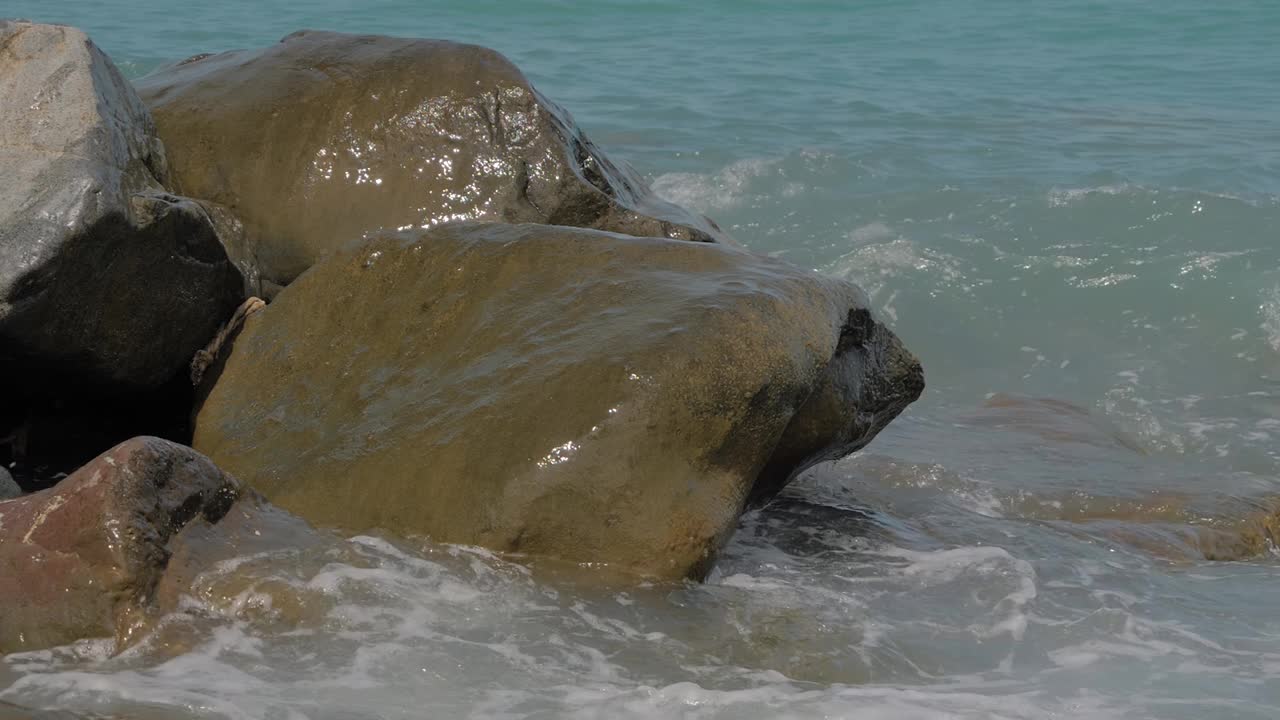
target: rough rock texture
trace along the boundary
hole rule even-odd
[[[199,56],[138,81],[139,92],[153,113],[166,146],[175,186],[180,192],[222,203],[243,220],[265,278],[281,285],[292,281],[322,254],[373,230],[419,228],[449,221],[475,219],[593,227],[630,234],[706,241],[725,237],[711,221],[654,198],[637,175],[612,163],[581,134],[567,113],[541,96],[510,61],[490,49],[451,42],[303,31],[265,49]]]
[[[80,387],[152,388],[179,372],[244,297],[244,281],[222,247],[208,213],[196,203],[165,193],[166,158],[147,110],[110,60],[78,29],[60,26],[0,21],[0,175],[0,385],[19,395],[61,389],[70,378]]]
[[[21,488],[16,483],[7,469],[0,465],[0,500],[5,500],[17,497],[22,494]]]
[[[790,422],[754,486],[748,499],[748,506],[756,507],[766,503],[802,471],[820,462],[839,458],[865,446],[894,418],[905,404],[892,412],[884,412],[885,399],[909,396],[908,402],[914,401],[924,389],[923,374],[917,359],[904,349],[892,331],[876,321],[866,307],[851,307],[839,327],[833,356]]]
[[[127,646],[153,606],[153,595],[170,558],[172,539],[185,529],[219,522],[242,494],[238,483],[192,449],[155,438],[130,439],[103,454],[53,488],[0,504],[0,654],[62,644],[83,638],[115,636],[118,650]]]
[[[360,531],[374,528],[580,561],[605,562],[661,578],[703,574],[748,500],[763,502],[802,466],[863,445],[923,390],[923,376],[914,357],[865,311],[865,297],[856,287],[727,246],[631,237],[564,227],[473,224],[445,225],[432,231],[382,235],[325,259],[246,322],[222,373],[198,415],[194,446],[278,504],[314,523]]]

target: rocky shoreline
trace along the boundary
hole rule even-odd
[[[119,652],[175,599],[234,522],[275,505],[318,527],[353,532],[377,530],[614,568],[650,579],[702,578],[744,509],[764,504],[805,468],[862,448],[924,390],[919,362],[870,312],[860,289],[744,250],[711,220],[657,199],[636,174],[611,161],[504,57],[483,47],[437,41],[302,31],[266,49],[194,57],[131,84],[82,31],[62,26],[0,21],[0,162],[11,182],[0,188],[0,467],[0,589],[0,653],[112,636]]]

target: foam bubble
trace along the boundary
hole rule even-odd
[[[1262,318],[1261,329],[1268,343],[1275,352],[1280,353],[1280,286],[1276,286],[1265,292],[1259,307],[1259,312]]]
[[[703,212],[720,211],[736,207],[743,203],[753,182],[774,170],[780,160],[765,158],[749,158],[734,162],[714,174],[694,173],[669,173],[658,176],[651,183],[652,191],[662,199]],[[802,191],[802,187],[792,183],[783,188],[783,195],[795,196]]]
[[[1056,188],[1049,191],[1046,200],[1051,207],[1065,207],[1073,205],[1084,199],[1097,195],[1106,196],[1113,196],[1131,193],[1140,188],[1129,184],[1109,184],[1100,186],[1076,188]]]

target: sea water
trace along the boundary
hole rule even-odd
[[[1280,487],[1280,4],[1269,0],[1033,0],[595,2],[221,1],[198,3],[2,0],[0,14],[82,26],[132,77],[195,53],[268,44],[301,27],[481,42],[508,54],[614,158],[634,165],[663,196],[711,215],[749,248],[857,282],[926,366],[927,394],[862,453],[808,473],[769,509],[747,515],[707,584],[635,585],[540,570],[481,550],[371,535],[261,552],[213,567],[154,636],[118,658],[97,641],[0,661],[0,700],[141,718],[778,718],[1280,718],[1280,562],[1273,556],[1206,562],[1190,528],[1227,527]]]

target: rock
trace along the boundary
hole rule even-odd
[[[162,183],[167,172],[164,151],[147,110],[110,60],[79,30],[62,26],[0,21],[0,123],[5,137],[0,147],[0,312],[0,385],[19,395],[87,388],[112,391],[156,387],[179,372],[244,298],[245,281],[227,256],[207,211],[195,202],[166,193]]]
[[[8,470],[0,465],[0,500],[5,500],[18,497],[22,495],[22,491]]]
[[[833,356],[791,421],[752,489],[747,506],[757,507],[766,503],[801,472],[820,462],[837,459],[865,446],[909,403],[918,398],[924,387],[923,371],[917,359],[904,349],[892,331],[876,321],[864,306],[849,309],[840,327]],[[886,398],[910,398],[890,412],[885,411]]]
[[[155,438],[142,437],[129,440],[104,453],[54,488],[0,503],[0,617],[0,654],[55,646],[84,638],[115,637],[118,651],[128,646],[154,609],[153,596],[169,561],[175,536],[221,521],[242,494],[238,483],[192,449]]]
[[[280,288],[273,283],[263,280],[260,275],[256,246],[239,219],[225,207],[212,202],[201,200],[197,201],[212,223],[216,233],[224,248],[230,261],[234,264],[244,279],[243,297],[264,297],[270,300]]]
[[[728,246],[632,237],[565,227],[462,223],[423,232],[382,234],[321,261],[261,311],[249,317],[196,421],[194,446],[275,502],[313,523],[361,532],[377,528],[451,542],[616,566],[663,579],[704,574],[747,501],[762,503],[801,467],[861,446],[923,391],[922,373],[914,357],[865,311],[866,298],[856,287]]]
[[[192,58],[138,81],[139,93],[152,110],[166,146],[174,183],[180,192],[224,204],[245,223],[265,279],[287,285],[324,253],[379,228],[422,228],[453,220],[532,222],[597,228],[637,235],[699,240],[727,239],[712,222],[655,198],[638,175],[609,161],[578,129],[569,114],[540,95],[512,62],[491,49],[443,41],[305,31],[290,35],[272,47]]]

